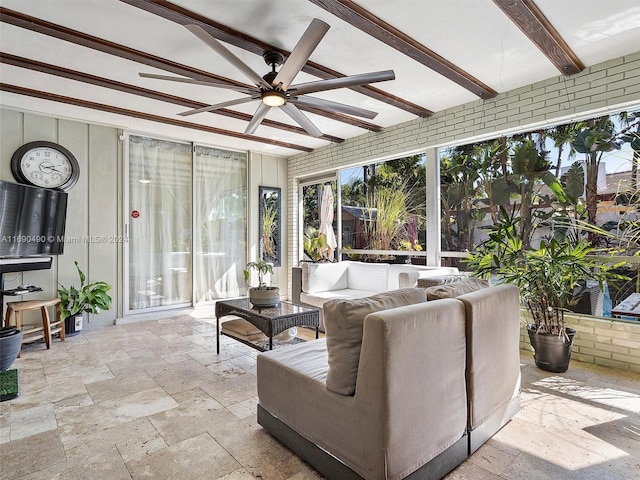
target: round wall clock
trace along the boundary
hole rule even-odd
[[[73,154],[67,149],[55,143],[46,141],[35,141],[26,144],[17,149],[11,158],[11,167],[13,175],[18,182],[30,185],[47,188],[54,188],[66,191],[75,185],[79,177],[79,165]]]

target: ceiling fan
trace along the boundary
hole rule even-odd
[[[315,49],[330,27],[324,22],[318,19],[314,19],[286,60],[281,53],[270,51],[264,53],[263,57],[266,63],[271,66],[271,71],[262,77],[200,26],[191,24],[185,26],[188,30],[244,74],[255,86],[243,86],[199,80],[186,77],[177,77],[144,73],[138,74],[142,77],[209,86],[237,91],[249,96],[179,113],[179,115],[186,116],[259,100],[260,103],[244,133],[252,135],[264,119],[271,108],[279,107],[314,138],[323,134],[296,105],[373,119],[378,113],[372,111],[336,102],[306,95],[310,93],[396,79],[393,70],[389,70],[321,80],[291,85],[292,81],[302,69]],[[281,65],[280,71],[275,70]]]

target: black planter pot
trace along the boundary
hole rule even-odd
[[[65,336],[73,336],[77,335],[81,332],[83,325],[83,314],[78,314],[78,315],[67,317],[65,320]]]
[[[572,347],[576,332],[574,329],[566,328],[567,335],[569,338],[569,342],[567,339],[554,334],[545,334],[536,333],[535,329],[535,325],[528,325],[527,329],[531,345],[535,351],[534,356],[535,363],[537,367],[543,370],[556,373],[561,373],[566,371],[569,365]]]
[[[0,330],[0,371],[8,370],[12,365],[16,359],[20,351],[23,337],[23,332],[13,327],[2,327]]]

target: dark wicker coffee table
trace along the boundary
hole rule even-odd
[[[273,346],[273,337],[292,327],[299,326],[315,327],[315,337],[318,338],[319,324],[319,310],[309,307],[305,307],[286,302],[280,302],[279,306],[266,308],[253,306],[246,297],[232,300],[218,300],[215,307],[216,325],[217,354],[220,352],[220,318],[229,315],[237,316],[246,320],[263,332],[269,339],[269,348],[267,349],[238,337],[225,332],[223,334],[248,345],[261,351],[271,350]]]

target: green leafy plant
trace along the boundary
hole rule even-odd
[[[71,286],[67,288],[61,285],[58,290],[58,294],[61,300],[60,304],[61,308],[60,316],[62,320],[84,312],[96,314],[103,310],[110,310],[112,299],[108,292],[112,288],[107,282],[101,281],[86,284],[86,277],[80,268],[77,261],[74,261],[80,280],[80,287]]]
[[[390,250],[399,246],[401,241],[406,237],[406,227],[410,213],[408,202],[410,193],[408,187],[404,186],[396,189],[388,187],[379,188],[376,193],[375,202],[370,202],[365,208],[365,214],[363,227],[369,249],[376,250]],[[371,255],[370,259],[382,260],[394,258],[384,254],[379,255]]]
[[[404,239],[399,241],[398,250],[405,251],[422,251],[422,248],[416,239],[413,243],[408,239]]]
[[[274,257],[276,253],[276,242],[277,220],[277,205],[265,203],[262,215],[262,242],[263,254],[267,256]]]
[[[250,262],[246,264],[246,268],[243,272],[246,283],[249,284],[251,270],[256,270],[258,277],[258,286],[253,288],[260,290],[266,290],[277,287],[270,287],[266,284],[265,279],[266,274],[273,274],[273,264],[267,262],[262,259],[258,259],[258,260]]]
[[[532,317],[537,333],[551,333],[565,336],[564,311],[577,304],[581,296],[579,287],[581,282],[588,279],[597,281],[603,291],[605,282],[622,277],[611,270],[621,265],[603,262],[594,257],[595,250],[589,241],[576,235],[570,235],[560,239],[542,240],[537,248],[525,245],[520,236],[520,224],[522,220],[516,213],[515,209],[510,213],[501,207],[499,221],[491,228],[488,239],[480,243],[467,259],[467,263],[475,276],[488,279],[494,277],[498,282],[513,284],[519,288],[522,300]]]
[[[321,234],[320,230],[309,225],[305,230],[303,240],[303,247],[305,252],[313,262],[317,262],[323,258],[322,252],[326,247],[326,238]]]

